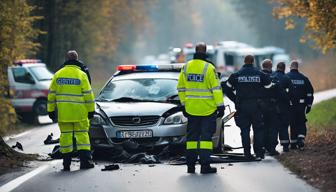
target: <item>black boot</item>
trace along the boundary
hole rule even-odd
[[[298,147],[296,143],[292,143],[291,145],[290,143],[290,149],[294,149],[292,150],[298,149]]]
[[[94,168],[94,163],[92,161],[91,152],[86,150],[79,150],[78,153],[79,153],[80,163],[80,169],[87,169]]]
[[[272,150],[267,153],[271,156],[276,156],[281,154],[275,149]]]
[[[304,140],[303,139],[299,139],[297,145],[300,150],[303,150],[304,148]]]
[[[246,153],[245,155],[244,153],[244,158],[249,161],[251,161],[255,160],[255,157],[250,153]]]
[[[189,166],[188,164],[187,173],[194,174],[195,172],[195,166]]]
[[[289,152],[289,146],[288,145],[284,145],[283,148],[283,152]]]
[[[72,153],[66,153],[61,155],[63,155],[63,171],[70,171],[71,160],[72,158]]]
[[[209,165],[201,165],[201,174],[205,174],[216,173],[217,172],[217,168],[213,167],[212,167]]]

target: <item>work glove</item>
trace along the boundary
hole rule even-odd
[[[88,119],[92,119],[94,116],[94,112],[88,112]]]
[[[222,118],[224,116],[225,110],[225,106],[224,105],[222,106],[217,107],[217,116],[218,118]]]
[[[306,112],[307,115],[311,110],[311,107],[309,106],[307,106],[306,109],[305,113]]]
[[[53,112],[48,112],[48,115],[50,119],[54,122],[56,121],[56,115],[55,111],[51,111]]]

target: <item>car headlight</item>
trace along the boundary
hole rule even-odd
[[[184,116],[182,112],[178,112],[169,116],[165,119],[164,124],[168,125],[173,124],[183,124],[187,122],[187,118],[185,117]]]
[[[107,123],[103,118],[102,116],[98,114],[94,114],[94,116],[90,121],[91,125],[107,125]]]

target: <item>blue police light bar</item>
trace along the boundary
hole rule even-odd
[[[146,72],[165,71],[173,71],[180,70],[183,66],[184,64],[182,63],[180,64],[167,64],[155,65],[151,64],[147,65],[121,65],[117,66],[117,71],[122,71],[135,72],[139,71]]]
[[[136,67],[136,71],[158,71],[159,69],[157,65],[137,65]]]

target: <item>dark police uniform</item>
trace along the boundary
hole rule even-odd
[[[293,87],[293,86],[290,79],[289,78],[284,72],[280,71],[277,71],[272,74],[273,79],[278,82],[277,84],[279,85],[282,90],[284,90],[285,95],[281,97],[279,97],[277,104],[278,104],[279,114],[279,118],[278,127],[280,143],[283,147],[284,151],[288,151],[289,143],[289,135],[288,130],[290,118],[290,112],[289,114],[290,108],[290,101],[292,97]]]
[[[307,130],[305,122],[306,122],[306,118],[305,114],[309,112],[310,109],[313,102],[314,96],[313,98],[314,91],[312,86],[308,78],[306,77],[296,69],[293,69],[287,74],[290,79],[293,85],[293,100],[291,101],[290,112],[291,117],[290,122],[291,144],[292,148],[300,147],[300,148],[304,147],[304,141],[306,134]]]
[[[263,117],[260,108],[260,104],[264,88],[271,88],[272,84],[270,78],[265,74],[255,68],[254,68],[252,64],[245,64],[239,71],[231,75],[227,81],[226,86],[236,91],[236,99],[235,103],[237,112],[236,111],[235,119],[237,126],[239,126],[241,130],[241,135],[243,147],[245,156],[249,157],[251,156],[250,149],[250,128],[252,124],[254,134],[254,143],[253,147],[257,157],[263,158],[264,154],[264,148],[263,150],[264,142]]]
[[[271,88],[267,89],[263,89],[263,98],[260,104],[261,110],[263,114],[264,126],[265,136],[264,134],[265,147],[266,149],[271,155],[277,153],[275,149],[278,143],[278,129],[279,119],[278,114],[279,112],[278,101],[282,94],[282,90],[279,86],[277,82],[271,77],[272,73],[272,71],[264,70],[261,71],[266,74],[271,79],[274,84]]]

